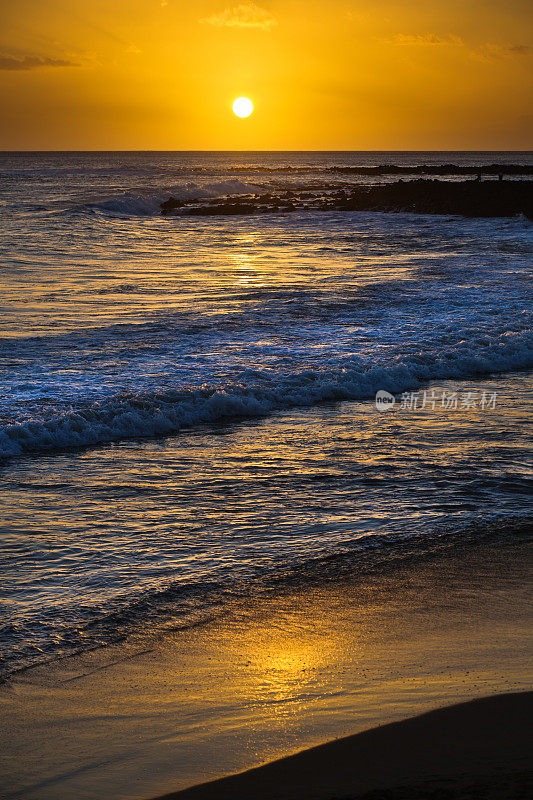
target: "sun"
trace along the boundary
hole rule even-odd
[[[239,97],[234,101],[233,106],[233,111],[238,117],[245,118],[251,115],[254,109],[252,101],[246,97]]]

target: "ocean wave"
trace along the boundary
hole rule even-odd
[[[533,165],[502,163],[461,165],[452,163],[436,164],[414,164],[410,165],[388,164],[383,163],[372,165],[345,165],[341,164],[328,166],[322,165],[276,165],[272,166],[259,164],[253,165],[231,165],[230,170],[234,172],[249,173],[325,173],[353,174],[364,176],[383,176],[406,175],[448,176],[475,175],[479,173],[492,176],[503,175],[529,176],[533,175]]]
[[[232,173],[255,174],[289,173],[294,174],[329,174],[334,173],[376,176],[397,175],[440,175],[444,176],[475,175],[481,170],[484,175],[533,176],[533,164],[515,161],[498,161],[484,163],[473,158],[470,163],[445,162],[431,163],[422,161],[409,164],[379,161],[372,163],[341,163],[318,163],[311,161],[296,164],[281,160],[275,163],[231,161],[231,157],[225,164],[210,163],[206,166],[192,160],[185,164],[160,161],[141,163],[137,160],[127,160],[119,164],[99,164],[89,161],[82,165],[70,163],[36,168],[35,164],[8,166],[4,163],[0,169],[0,180],[4,181],[24,179],[27,183],[37,183],[43,179],[71,177],[80,178],[99,178],[122,177],[126,174],[151,176],[166,175],[203,175],[224,176]]]
[[[149,630],[154,635],[184,631],[201,626],[231,611],[233,603],[272,594],[272,590],[283,591],[336,583],[340,580],[367,581],[392,574],[399,569],[417,570],[422,565],[435,559],[455,558],[456,550],[491,545],[511,545],[528,547],[532,540],[532,517],[526,513],[511,514],[492,509],[466,523],[445,517],[421,528],[411,521],[408,530],[388,529],[386,533],[374,533],[355,538],[330,552],[325,549],[314,556],[272,561],[268,565],[247,563],[247,570],[228,572],[223,570],[188,582],[172,580],[161,586],[150,587],[132,595],[120,596],[100,607],[84,607],[74,625],[71,618],[58,625],[57,613],[42,614],[37,627],[49,634],[45,641],[32,641],[35,630],[27,620],[3,625],[1,633],[11,646],[10,658],[0,665],[0,684],[6,683],[27,670],[110,645],[135,640],[135,634]]]
[[[125,191],[106,199],[87,203],[80,209],[121,216],[171,215],[176,216],[214,216],[282,213],[308,211],[404,212],[422,214],[461,215],[472,217],[507,217],[522,214],[531,219],[533,215],[533,206],[531,180],[486,181],[422,179],[362,183],[321,182],[320,186],[310,182],[298,186],[289,182],[258,184],[245,183],[235,178],[215,183],[197,184],[193,182],[172,187],[145,188]]]
[[[202,386],[196,389],[170,391],[154,395],[132,395],[96,402],[44,420],[30,420],[0,428],[0,457],[4,458],[39,452],[53,452],[128,439],[154,437],[178,433],[182,428],[231,419],[256,417],[295,407],[307,407],[326,401],[370,399],[380,388],[395,394],[416,388],[432,380],[461,379],[474,378],[486,374],[533,368],[533,336],[528,332],[506,334],[491,342],[473,343],[465,341],[458,344],[454,350],[411,354],[383,365],[373,363],[320,371],[304,371],[262,377],[260,381],[249,384],[245,381],[221,386]]]
[[[160,204],[169,198],[169,194],[183,202],[192,202],[217,198],[251,194],[257,192],[259,187],[245,183],[237,179],[230,179],[201,185],[193,182],[162,188],[146,188],[122,192],[106,199],[85,204],[82,208],[88,208],[106,213],[130,215],[146,215],[161,214]]]

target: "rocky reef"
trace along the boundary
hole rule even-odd
[[[405,212],[426,214],[461,215],[467,217],[509,217],[521,214],[533,220],[533,180],[503,180],[503,174],[500,180],[483,181],[478,176],[475,180],[450,181],[434,179],[401,180],[371,185],[350,185],[343,188],[282,189],[247,195],[224,197],[189,203],[170,197],[160,205],[162,215],[189,216],[240,215],[267,213],[286,213],[309,210],[330,211],[354,211]]]

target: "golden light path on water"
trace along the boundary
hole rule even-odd
[[[29,162],[54,177],[54,195],[68,189],[72,211],[32,217],[26,211],[6,225],[13,270],[7,273],[4,299],[14,311],[6,328],[11,350],[2,382],[5,400],[0,450],[36,454],[29,460],[12,459],[2,482],[5,522],[17,535],[5,542],[16,578],[23,570],[26,591],[13,591],[9,639],[10,664],[20,666],[101,642],[112,644],[139,622],[157,630],[169,610],[187,623],[203,616],[211,587],[227,593],[259,574],[266,582],[299,564],[389,537],[427,530],[445,518],[454,524],[522,512],[527,479],[519,458],[526,433],[524,379],[477,379],[476,363],[500,371],[527,363],[525,284],[529,264],[528,233],[522,221],[423,220],[406,215],[365,215],[316,212],[218,217],[162,218],[157,205],[172,174],[188,197],[189,177],[208,198],[226,191],[250,192],[256,181],[287,181],[285,166],[300,169],[302,157],[260,156],[266,174],[234,178],[233,156],[123,156],[118,170],[114,158],[84,155],[80,162],[91,180],[83,206],[79,206],[79,155],[65,161],[32,156]],[[438,408],[419,415],[399,409],[401,391],[450,373],[465,376],[457,391],[498,390],[497,408],[489,413]],[[382,387],[397,394],[396,414],[378,414],[372,392]],[[10,195],[14,207],[23,208],[30,190],[17,182]],[[31,185],[32,199],[46,206],[50,188]],[[288,674],[279,656],[272,680]],[[432,382],[432,390],[450,392],[454,386]],[[36,259],[45,232],[48,245],[41,260]],[[256,154],[240,161],[256,168]],[[310,654],[299,642],[298,661]],[[118,186],[145,187],[123,193]],[[171,598],[162,610],[160,593]],[[224,110],[231,117],[230,95]]]
[[[19,685],[3,694],[1,712],[9,718],[9,741],[3,742],[1,761],[13,791],[23,788],[25,800],[65,800],[95,797],[103,784],[110,800],[127,796],[138,800],[265,762],[308,746],[462,699],[525,688],[529,679],[526,635],[530,622],[524,598],[528,568],[517,547],[490,547],[449,558],[446,554],[419,566],[415,575],[410,565],[400,566],[384,580],[358,579],[235,601],[226,614],[203,626],[170,632],[162,639],[139,638],[122,647],[99,650],[36,669]],[[25,769],[36,749],[40,753],[39,774],[47,774],[45,783],[35,782]]]

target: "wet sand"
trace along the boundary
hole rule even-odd
[[[533,764],[530,756],[533,751],[533,692],[494,696],[444,708],[401,722],[394,723],[320,746],[247,772],[168,795],[159,800],[278,800],[329,800],[333,797],[389,799],[426,798],[506,798],[531,797],[533,792]]]
[[[171,627],[156,639],[143,630],[126,645],[95,651],[26,671],[0,689],[0,796],[33,800],[88,800],[104,796],[109,800],[143,800],[249,769],[324,743],[465,700],[531,689],[530,654],[531,613],[527,603],[531,577],[529,547],[525,542],[470,548],[418,562],[411,556],[383,574],[336,577],[326,584],[304,583],[282,591],[236,598],[225,608],[214,609],[212,621],[182,631]],[[318,788],[333,797],[337,791],[332,770]],[[435,762],[433,777],[440,778],[440,762]],[[472,716],[471,730],[478,730]]]

